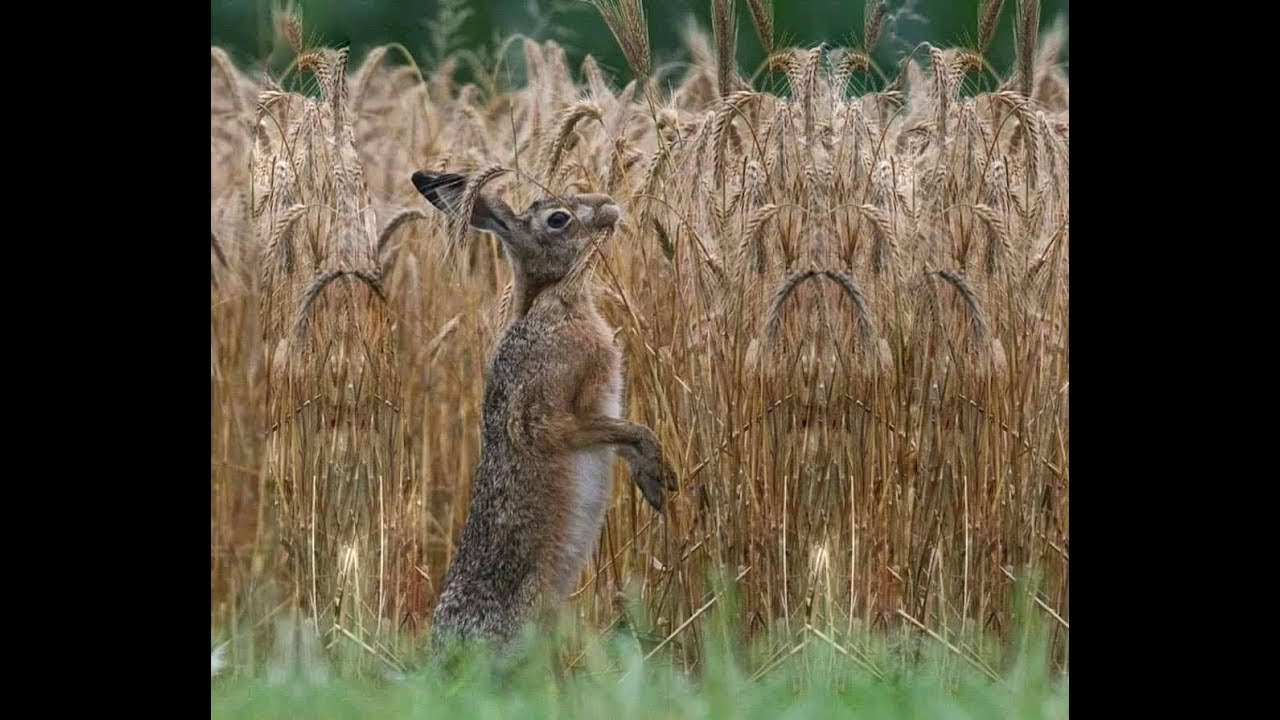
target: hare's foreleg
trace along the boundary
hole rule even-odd
[[[673,490],[677,489],[675,472],[663,458],[660,445],[653,431],[646,426],[625,420],[601,415],[595,415],[580,419],[569,432],[569,445],[575,449],[585,449],[593,446],[612,445],[616,447],[620,456],[628,462],[634,480],[649,503],[661,513],[665,503],[663,490]]]

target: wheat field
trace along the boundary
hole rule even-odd
[[[638,80],[615,84],[591,58],[572,68],[557,43],[511,39],[525,72],[513,84],[456,82],[457,62],[419,68],[399,46],[379,47],[357,62],[341,49],[309,46],[297,17],[279,23],[296,59],[280,77],[256,76],[234,66],[222,48],[211,48],[211,626],[239,664],[265,652],[263,636],[281,617],[299,618],[323,647],[350,646],[358,663],[396,663],[429,632],[430,613],[467,512],[470,479],[479,454],[480,407],[487,355],[501,332],[509,270],[496,237],[448,224],[409,182],[413,171],[507,172],[488,184],[517,209],[546,194],[606,191],[625,209],[623,224],[603,246],[593,282],[626,360],[625,416],[654,428],[681,485],[662,518],[648,508],[621,462],[600,546],[570,602],[583,627],[604,630],[625,623],[685,664],[695,665],[716,568],[738,579],[741,632],[778,639],[778,653],[814,631],[837,644],[859,630],[912,628],[961,655],[978,655],[973,637],[1008,633],[1017,580],[1034,576],[1033,605],[1049,624],[1054,663],[1065,669],[1069,653],[1069,82],[1059,63],[1064,31],[1042,32],[1019,1],[1018,66],[1002,77],[973,48],[920,47],[898,68],[879,69],[869,58],[879,29],[871,12],[859,47],[773,48],[770,70],[785,82],[770,90],[737,72],[723,22],[689,47],[690,64],[659,80],[634,2],[599,2]],[[767,6],[752,1],[750,23],[767,47],[773,42]]]

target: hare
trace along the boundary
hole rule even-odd
[[[611,473],[615,452],[628,462],[634,480],[653,509],[663,512],[666,490],[676,490],[675,477],[651,428],[621,418],[622,357],[588,287],[579,276],[594,233],[613,229],[622,212],[607,194],[583,194],[537,200],[519,215],[492,193],[480,192],[469,220],[470,226],[499,236],[514,273],[509,319],[489,361],[485,381],[480,459],[475,469],[470,507],[453,562],[446,573],[434,618],[432,645],[438,649],[444,641],[480,640],[507,647],[542,603],[564,601],[595,549],[612,491]],[[417,172],[411,178],[418,191],[439,210],[453,217],[460,209],[468,178],[458,174]]]

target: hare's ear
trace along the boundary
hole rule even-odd
[[[419,171],[412,174],[412,181],[419,192],[438,209],[453,217],[456,213],[467,185],[467,178],[459,174],[445,173],[432,173]],[[475,228],[492,232],[502,237],[508,237],[516,218],[515,214],[505,202],[490,193],[482,192],[476,203],[469,223]]]

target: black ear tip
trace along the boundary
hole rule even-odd
[[[441,190],[451,191],[460,190],[465,186],[467,180],[464,176],[452,173],[434,173],[423,171],[415,171],[411,177],[414,184],[420,193],[426,195],[430,192]]]
[[[420,192],[425,192],[431,185],[434,178],[432,175],[422,171],[417,171],[413,173],[411,178],[414,185],[418,190]]]

